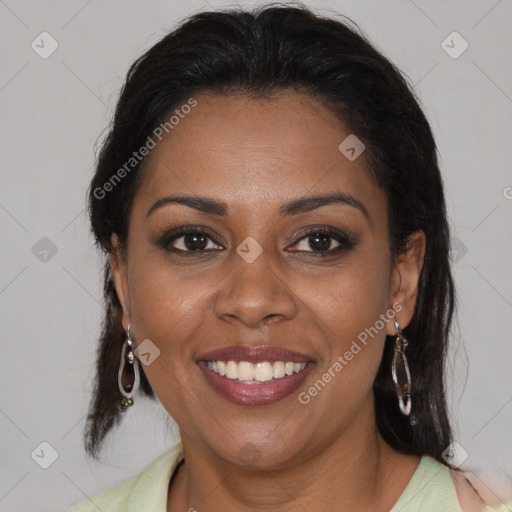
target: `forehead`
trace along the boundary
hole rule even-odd
[[[223,199],[234,208],[255,207],[262,202],[280,204],[285,200],[305,195],[340,190],[348,193],[363,201],[374,203],[380,193],[369,173],[364,153],[352,162],[340,151],[339,146],[350,134],[346,126],[318,101],[310,96],[293,92],[282,92],[265,99],[254,99],[243,95],[221,96],[204,94],[196,97],[197,105],[181,117],[178,124],[159,142],[149,155],[144,178],[135,201],[147,204],[168,194],[206,195]]]

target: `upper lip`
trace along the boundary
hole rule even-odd
[[[280,347],[267,345],[259,346],[246,346],[238,345],[236,346],[225,347],[209,351],[198,356],[196,361],[245,361],[254,363],[267,361],[270,362],[280,361],[287,362],[306,363],[312,361],[312,358],[306,355]]]

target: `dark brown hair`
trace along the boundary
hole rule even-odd
[[[407,250],[406,241],[411,232],[422,229],[426,235],[426,254],[419,282],[419,292],[412,322],[404,331],[410,342],[407,352],[412,377],[412,423],[400,413],[391,377],[392,338],[387,338],[383,358],[374,385],[377,424],[382,436],[393,447],[405,453],[431,456],[442,462],[441,453],[451,442],[444,387],[444,364],[454,304],[454,289],[449,260],[449,236],[443,188],[433,135],[412,88],[393,64],[374,47],[351,22],[316,15],[307,8],[275,5],[249,11],[237,10],[199,13],[186,20],[151,48],[131,66],[121,93],[111,127],[100,151],[96,171],[89,190],[89,210],[92,227],[97,243],[107,256],[112,249],[110,236],[116,232],[124,249],[132,201],[143,176],[142,160],[104,195],[103,187],[146,141],[153,131],[175,108],[203,92],[228,95],[236,93],[264,98],[286,89],[304,92],[321,101],[365,144],[371,173],[387,196],[390,246],[394,256]],[[121,309],[106,257],[104,282],[105,314],[97,358],[97,378],[86,429],[86,448],[90,454],[97,455],[104,437],[120,418],[117,372],[124,334],[121,322]],[[142,373],[142,392],[152,396],[150,384]]]

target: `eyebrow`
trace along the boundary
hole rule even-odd
[[[308,196],[292,200],[282,205],[279,210],[280,215],[283,217],[306,213],[326,205],[337,203],[342,203],[357,208],[364,216],[369,223],[371,223],[370,216],[365,206],[358,200],[348,193],[342,192],[337,192],[325,195]],[[158,200],[151,206],[146,215],[146,219],[156,210],[168,204],[181,204],[207,214],[222,216],[228,216],[228,206],[226,202],[220,201],[212,198],[196,196],[185,196],[171,195]]]

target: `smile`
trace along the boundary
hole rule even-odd
[[[272,362],[268,361],[254,363],[247,361],[241,361],[239,362],[231,360],[232,361],[207,361],[207,368],[219,375],[243,384],[258,384],[284,378],[303,371],[306,367],[307,363],[299,363],[279,361]]]
[[[211,350],[197,356],[196,363],[202,372],[207,384],[221,397],[237,405],[252,406],[269,405],[285,399],[297,391],[315,365],[313,358],[309,355],[271,345],[248,346],[240,344]]]

